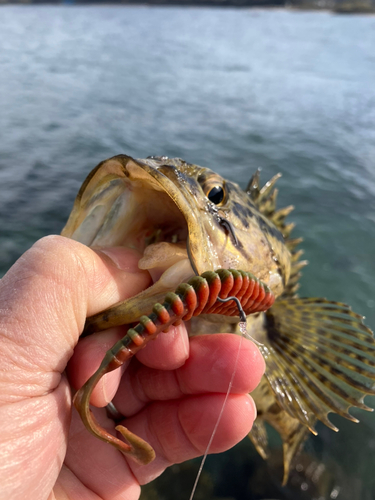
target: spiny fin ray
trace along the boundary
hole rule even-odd
[[[288,298],[277,301],[265,314],[265,338],[260,348],[266,360],[266,377],[280,406],[291,416],[296,418],[314,432],[313,425],[316,418],[332,429],[338,430],[328,419],[328,413],[334,412],[354,422],[359,421],[349,413],[349,408],[353,406],[372,411],[364,402],[364,397],[369,394],[375,394],[375,341],[371,330],[364,325],[362,317],[354,312],[345,304],[314,298],[306,299]]]
[[[296,247],[302,242],[302,238],[291,239],[290,235],[294,227],[293,223],[286,224],[285,219],[293,209],[293,206],[277,209],[276,204],[278,191],[275,187],[276,182],[281,176],[281,174],[277,174],[261,188],[260,186],[260,170],[258,169],[249,182],[246,191],[252,201],[260,212],[271,221],[284,236],[286,246],[291,253],[291,272],[289,280],[281,297],[295,297],[299,287],[298,282],[301,275],[299,271],[308,262],[299,260],[302,254],[300,251],[296,251]]]

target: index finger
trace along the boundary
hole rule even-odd
[[[93,374],[99,366],[108,350],[126,334],[127,328],[123,327],[116,327],[84,338],[79,341],[67,368],[68,377],[71,384],[75,389],[79,389]],[[164,370],[173,370],[183,365],[189,355],[189,341],[185,325],[181,323],[178,327],[171,327],[169,331],[161,333],[141,351],[137,354],[137,358],[146,366]],[[99,382],[93,391],[90,401],[94,406],[101,407],[107,405],[113,398],[117,391],[122,376],[130,361],[129,359],[121,368],[106,374]]]

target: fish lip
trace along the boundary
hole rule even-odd
[[[188,234],[186,240],[186,248],[189,260],[193,270],[197,275],[199,273],[197,260],[195,256],[200,252],[196,243],[199,239],[204,237],[204,231],[201,230],[201,225],[197,219],[196,213],[189,198],[186,197],[181,190],[181,186],[176,185],[171,178],[161,171],[161,168],[168,168],[173,176],[174,167],[162,163],[152,157],[148,158],[150,163],[146,163],[140,160],[126,157],[127,161],[126,165],[127,171],[133,175],[136,180],[137,176],[137,167],[141,168],[143,172],[146,172],[171,199],[179,211],[183,216],[187,225]],[[192,237],[192,234],[197,232],[197,229],[201,234]],[[161,157],[160,160],[167,159],[167,157]],[[155,161],[155,165],[149,164]]]
[[[165,165],[162,161],[151,158],[147,162],[125,155],[118,155],[102,162],[91,172],[84,182],[78,194],[68,221],[61,234],[77,240],[90,246],[111,246],[96,243],[95,237],[84,237],[81,228],[85,219],[83,207],[89,206],[91,199],[95,197],[95,190],[102,181],[110,176],[116,179],[121,179],[129,184],[143,181],[157,191],[161,191],[168,196],[184,219],[187,227],[186,249],[192,269],[197,274],[212,268],[202,246],[205,236],[204,230],[198,219],[199,213],[193,199],[182,185],[174,174],[175,167]],[[167,176],[162,170],[170,169]]]

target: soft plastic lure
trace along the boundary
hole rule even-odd
[[[126,335],[107,352],[99,368],[77,393],[74,398],[74,403],[86,427],[92,434],[115,447],[123,453],[142,465],[150,463],[155,457],[155,452],[149,444],[120,424],[116,428],[126,440],[127,443],[113,436],[98,424],[89,407],[90,398],[93,390],[99,381],[105,374],[118,368],[147,344],[150,340],[155,339],[160,332],[169,330],[170,326],[179,324],[201,314],[217,314],[229,316],[239,316],[239,310],[241,315],[246,321],[246,316],[253,313],[265,311],[271,307],[275,299],[273,294],[267,285],[248,272],[233,270],[220,269],[215,272],[209,271],[194,277],[187,283],[183,283],[176,289],[175,293],[171,292],[166,295],[163,304],[158,303],[154,305],[152,313],[148,316],[142,316],[137,326],[129,329]],[[90,329],[90,319],[86,327]]]

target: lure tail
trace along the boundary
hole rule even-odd
[[[107,373],[118,368],[161,332],[166,331],[173,325],[177,325],[182,321],[186,321],[201,314],[220,314],[228,316],[235,316],[239,314],[237,305],[228,299],[233,298],[238,301],[246,315],[253,313],[267,310],[274,302],[274,296],[268,287],[250,273],[239,271],[221,269],[215,272],[210,271],[194,277],[187,283],[181,284],[174,293],[170,292],[165,297],[163,304],[156,303],[150,316],[141,316],[138,325],[129,329],[126,335],[107,352],[99,368],[77,393],[74,398],[74,404],[78,411],[86,428],[97,437],[112,445],[141,464],[146,464],[152,461],[156,455],[150,445],[121,425],[116,427],[125,439],[127,443],[110,434],[98,424],[89,408],[91,394],[100,379]]]

